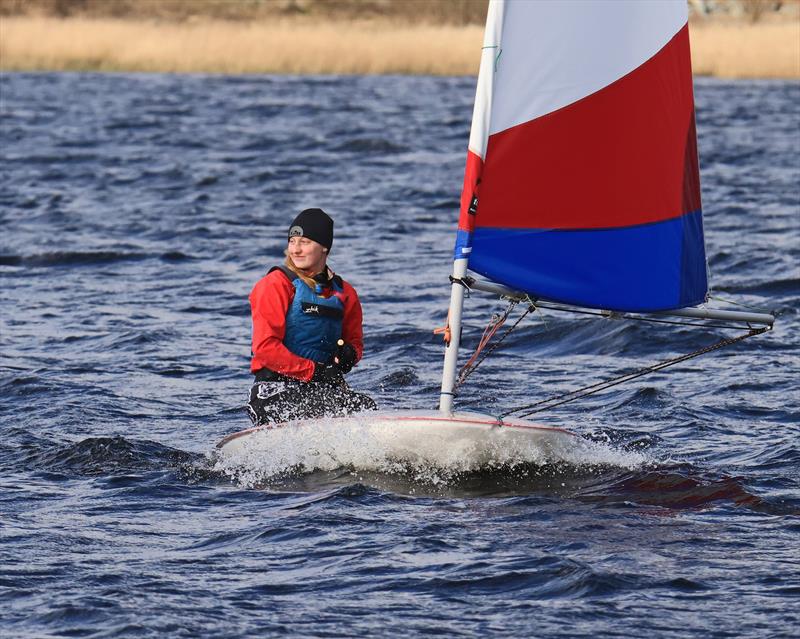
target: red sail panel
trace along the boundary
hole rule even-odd
[[[478,156],[468,158],[459,229],[471,231],[465,208],[471,199],[468,190],[481,175],[480,194],[476,227],[501,228],[570,229],[614,228],[658,222],[701,210],[688,27],[684,26],[657,54],[631,72],[606,87],[561,109],[490,136],[482,172]]]

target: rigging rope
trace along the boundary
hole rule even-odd
[[[754,306],[745,304],[737,301],[728,299],[715,295],[709,295],[708,300],[717,300],[724,303],[742,308],[745,308],[762,313],[769,314],[776,314],[776,311],[769,309]]]
[[[770,326],[760,328],[752,328],[746,333],[735,337],[723,339],[715,343],[678,357],[663,361],[651,366],[642,368],[620,376],[532,403],[511,409],[501,414],[500,419],[525,410],[518,417],[523,418],[539,412],[571,402],[625,382],[716,350],[770,330]]]
[[[623,318],[627,321],[633,321],[684,326],[693,326],[709,328],[742,328],[742,324],[711,324],[706,321],[672,320],[641,316],[627,315]],[[616,314],[605,311],[594,311],[586,309],[569,308],[541,303],[536,303],[536,309],[543,308],[563,312],[603,317],[607,319],[614,319]]]
[[[502,316],[493,316],[489,324],[484,331],[478,346],[472,356],[461,369],[457,380],[453,388],[454,392],[484,360],[493,352],[497,349],[504,340],[517,326],[534,307],[531,305],[505,333],[500,338],[491,348],[487,350],[477,363],[474,363],[479,354],[501,326],[504,324],[510,313],[519,301],[517,300],[510,300],[509,305]]]
[[[529,404],[510,409],[499,415],[500,419],[519,412],[521,418],[571,402],[645,375],[714,351],[770,330],[771,326],[754,328],[748,323],[748,332],[738,336],[724,339],[686,354],[600,382]],[[494,315],[485,329],[478,346],[472,356],[461,369],[452,391],[455,391],[506,338],[531,311],[546,308],[553,310],[613,318],[617,314],[600,311],[582,310],[538,303],[527,297],[528,307],[512,326],[508,328],[496,343],[476,362],[479,355],[506,320],[513,309],[520,299],[510,299],[508,307],[502,315]],[[639,321],[687,326],[700,326],[708,328],[741,328],[741,324],[712,324],[701,322],[659,319],[647,317],[626,316],[625,319]],[[457,281],[470,291],[469,286],[464,282],[451,277],[451,281]],[[442,328],[434,332],[443,332]]]

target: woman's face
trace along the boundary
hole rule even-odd
[[[290,238],[288,242],[288,249],[289,255],[296,266],[310,275],[314,275],[322,271],[326,263],[327,252],[322,245],[308,238],[295,236]]]

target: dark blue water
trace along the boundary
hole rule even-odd
[[[800,349],[800,84],[699,80],[696,88],[707,245],[714,295],[781,313],[774,332],[540,416],[542,423],[568,426],[607,452],[584,463],[533,465],[467,474],[366,471],[354,460],[313,473],[290,467],[276,477],[256,467],[256,482],[218,471],[210,452],[220,437],[249,425],[241,408],[249,382],[249,288],[281,256],[288,220],[303,207],[322,206],[337,218],[331,265],[359,288],[365,308],[366,358],[350,377],[353,386],[372,393],[384,409],[435,407],[443,346],[430,332],[446,317],[449,266],[475,79],[409,78],[178,77],[165,75],[3,74],[0,80],[0,487],[0,634],[11,637],[382,636],[583,636],[734,637],[797,636],[800,603]],[[625,323],[551,314],[525,322],[465,385],[459,405],[496,412],[706,345],[731,331]],[[472,347],[497,302],[479,296],[468,301],[465,340]]]

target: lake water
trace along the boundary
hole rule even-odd
[[[542,423],[567,427],[595,443],[597,453],[582,461],[462,473],[449,468],[363,469],[356,453],[342,451],[333,467],[303,472],[266,453],[263,466],[224,473],[211,454],[219,438],[250,425],[242,408],[249,383],[249,289],[281,257],[287,224],[302,207],[322,206],[337,219],[331,265],[358,288],[365,310],[366,357],[350,376],[351,386],[372,393],[383,409],[432,409],[437,402],[442,346],[431,330],[445,321],[449,291],[448,277],[475,78],[375,77],[233,77],[73,74],[3,74],[0,78],[0,509],[0,635],[14,637],[464,636],[789,637],[800,627],[800,315],[800,83],[697,80],[696,91],[707,248],[714,295],[780,313],[776,331],[535,417]],[[523,324],[465,385],[457,405],[494,413],[698,348],[734,331],[625,323],[549,313]],[[465,347],[473,347],[498,302],[478,295],[467,301]],[[320,443],[336,426],[321,423],[314,433]],[[357,430],[335,435],[359,441]]]

